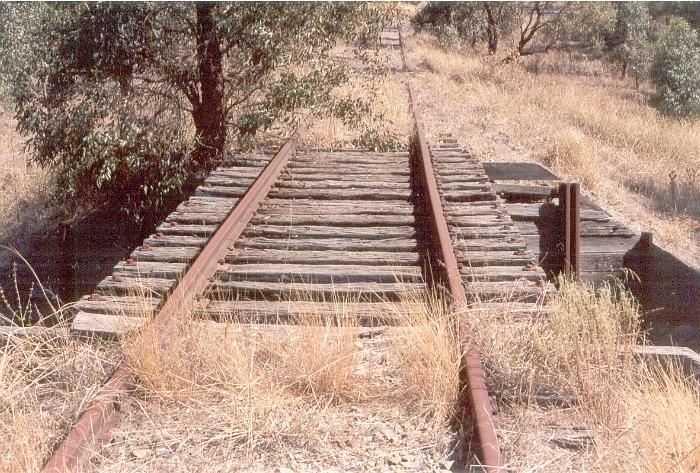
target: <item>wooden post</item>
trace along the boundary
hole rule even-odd
[[[563,271],[566,276],[579,277],[580,265],[580,235],[581,231],[580,218],[580,184],[576,183],[561,183],[559,186],[559,205],[561,220],[563,227],[562,236],[563,250]]]

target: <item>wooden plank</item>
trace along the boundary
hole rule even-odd
[[[252,184],[254,182],[254,178],[245,178],[232,176],[222,175],[223,174],[215,175],[210,175],[204,180],[203,185],[206,186],[223,186],[227,187],[248,189]]]
[[[320,265],[277,263],[259,263],[257,264],[230,264],[227,269],[217,272],[216,277],[221,281],[293,282],[315,284],[347,283],[360,282],[392,283],[400,281],[407,282],[422,282],[422,276],[419,266],[395,266],[335,265]]]
[[[292,174],[288,172],[283,172],[281,178],[287,180],[301,181],[311,183],[319,181],[326,181],[330,179],[334,181],[345,182],[372,181],[377,182],[410,185],[410,176],[405,175],[381,174],[376,173],[358,174],[330,174],[327,172],[313,174],[315,173]]]
[[[463,281],[467,283],[477,281],[514,281],[525,280],[537,282],[545,278],[544,270],[536,266],[479,266],[477,267],[463,267],[461,270]]]
[[[212,224],[217,225],[224,221],[229,213],[228,211],[214,212],[205,212],[193,210],[183,212],[175,211],[168,215],[165,221],[168,222],[175,222],[179,224],[190,225],[210,225]]]
[[[473,182],[484,184],[489,183],[488,178],[486,174],[482,172],[474,171],[464,174],[436,175],[436,179],[439,186],[454,183],[475,183]]]
[[[439,183],[438,187],[442,192],[455,191],[460,191],[464,190],[469,191],[473,191],[475,190],[480,191],[484,189],[491,189],[490,185],[486,183],[470,181],[452,181],[454,182]]]
[[[327,215],[413,215],[413,207],[406,201],[395,202],[383,201],[364,201],[332,200],[317,201],[306,199],[274,200],[270,199],[264,202],[259,211],[260,214],[276,214]]]
[[[162,295],[170,291],[176,283],[176,279],[152,278],[134,278],[116,275],[114,276],[108,276],[99,283],[96,288],[96,293],[104,295],[134,295],[157,296]]]
[[[283,301],[237,301],[203,300],[194,313],[195,317],[250,323],[295,323],[311,321],[317,317],[335,320],[346,320],[364,325],[376,325],[401,320],[399,314],[405,314],[409,311],[420,311],[420,305],[404,302],[349,302],[345,301],[329,302]]]
[[[358,189],[328,190],[311,188],[302,190],[298,189],[283,189],[275,187],[269,192],[269,197],[281,199],[307,198],[323,200],[334,200],[340,198],[350,200],[354,199],[361,200],[409,200],[411,195],[411,190],[387,189],[378,190],[364,189]],[[207,196],[241,197],[245,192],[246,189],[221,186],[200,186],[196,191],[196,195]]]
[[[144,240],[144,246],[157,247],[166,247],[170,248],[177,247],[191,247],[202,248],[207,242],[209,238],[187,235],[174,235],[154,234]]]
[[[486,190],[484,191],[449,191],[441,193],[443,200],[450,202],[462,202],[485,201],[493,201],[497,200],[497,196],[493,193]]]
[[[495,238],[469,239],[455,238],[453,235],[453,244],[456,251],[513,251],[526,250],[526,243],[516,235],[510,238]]]
[[[475,216],[448,216],[447,221],[450,226],[462,228],[495,227],[512,224],[512,220],[505,214],[500,214],[492,213],[490,214]]]
[[[327,214],[301,215],[297,213],[285,213],[271,214],[266,212],[256,215],[251,221],[252,225],[266,224],[272,225],[313,226],[322,225],[340,227],[391,226],[413,226],[415,222],[414,216],[410,215],[345,215]]]
[[[172,263],[144,261],[134,261],[131,263],[121,261],[114,268],[113,275],[126,276],[136,278],[152,278],[175,279],[181,276],[185,271],[187,267],[187,263],[180,263],[176,262]]]
[[[237,300],[241,298],[258,298],[262,297],[271,300],[322,300],[326,301],[349,298],[349,300],[360,302],[365,301],[404,300],[411,294],[423,294],[425,290],[425,285],[417,283],[366,283],[360,282],[327,284],[281,283],[246,281],[216,281],[209,286],[208,293],[211,298]]]
[[[505,203],[505,209],[514,221],[535,221],[543,217],[542,212],[543,212],[542,205],[551,205],[553,204],[529,203]],[[590,221],[607,222],[612,218],[604,212],[591,209],[587,209],[581,208],[580,216],[582,221]],[[551,214],[551,210],[547,209],[544,218],[548,218]]]
[[[254,237],[297,238],[329,238],[362,239],[368,240],[394,238],[412,238],[415,234],[415,229],[410,226],[401,226],[385,227],[381,226],[353,227],[311,226],[256,225],[248,228],[244,231],[244,237]]]
[[[545,288],[541,284],[530,281],[518,281],[516,282],[469,282],[465,284],[465,290],[470,300],[485,301],[518,302],[538,302],[548,295],[553,294],[553,288],[550,284]]]
[[[419,258],[417,254],[408,252],[368,251],[339,251],[335,250],[317,251],[296,251],[284,249],[264,249],[242,248],[230,251],[226,258],[226,262],[235,264],[248,263],[266,263],[327,264],[390,265],[419,265]]]
[[[179,224],[176,222],[164,222],[156,228],[156,232],[166,235],[186,235],[193,236],[208,237],[214,233],[219,226],[215,224]]]
[[[160,298],[148,297],[122,296],[110,296],[93,294],[84,297],[76,303],[77,310],[86,312],[130,316],[143,316],[152,315],[156,307],[160,302]]]
[[[532,254],[522,251],[503,251],[484,250],[480,251],[456,251],[458,260],[466,266],[525,266],[534,262]]]
[[[354,239],[338,238],[303,238],[286,240],[277,238],[243,236],[236,245],[237,248],[275,249],[301,251],[325,251],[329,250],[346,251],[378,251],[411,252],[417,251],[417,243],[415,239],[411,238]]]
[[[244,187],[212,186],[200,186],[196,189],[195,194],[197,196],[230,197],[236,197],[240,198],[245,194],[248,188]]]
[[[614,221],[603,222],[586,220],[581,222],[581,237],[630,237],[635,234],[624,226]],[[520,221],[515,223],[520,232],[524,235],[539,235],[540,233],[536,223],[531,221]]]
[[[491,180],[552,180],[557,181],[561,179],[550,171],[539,164],[535,163],[511,162],[483,162],[483,167]]]
[[[529,201],[538,200],[543,201],[552,197],[552,193],[557,190],[555,187],[545,186],[515,185],[513,184],[495,184],[494,187],[495,192],[503,196],[508,201]]]
[[[514,227],[513,225],[505,225],[497,227],[480,227],[476,228],[458,227],[450,226],[450,232],[453,236],[453,239],[491,239],[498,238],[507,239],[520,237],[520,235]]]
[[[308,189],[327,190],[344,190],[367,189],[377,192],[381,192],[386,189],[405,190],[410,192],[410,184],[402,182],[385,182],[362,180],[330,180],[332,179],[320,180],[292,179],[284,179],[276,182],[275,187],[281,189],[289,189],[304,190]]]

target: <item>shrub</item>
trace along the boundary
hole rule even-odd
[[[677,116],[700,116],[700,43],[697,32],[690,27],[686,21],[678,17],[674,17],[660,32],[657,44],[650,76],[652,82],[656,87],[655,105],[665,114]]]

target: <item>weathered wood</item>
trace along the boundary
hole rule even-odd
[[[340,196],[346,200],[373,200],[377,201],[386,200],[409,200],[411,196],[411,189],[383,189],[379,190],[367,189],[345,189],[341,192],[331,189],[320,189],[312,188],[301,190],[296,190],[273,188],[268,195],[272,198],[292,199],[300,197],[322,200],[336,200]]]
[[[191,247],[202,248],[208,240],[208,238],[188,235],[176,235],[154,234],[144,240],[144,246],[157,247]]]
[[[269,199],[264,203],[259,212],[262,214],[288,214],[313,215],[413,215],[413,207],[407,201],[345,201],[333,200],[315,201],[307,199],[281,200],[277,199]]]
[[[378,251],[411,252],[417,251],[417,242],[412,238],[353,239],[337,238],[304,238],[285,240],[277,238],[253,237],[245,236],[235,246],[243,248],[276,249],[285,249],[297,251],[324,251],[328,250],[347,251]]]
[[[205,237],[211,236],[217,229],[219,225],[213,224],[177,224],[177,222],[166,222],[156,227],[156,232],[166,235],[185,235]]]
[[[365,282],[372,283],[414,282],[422,282],[422,276],[419,266],[395,266],[335,265],[286,264],[275,264],[261,263],[259,264],[231,264],[227,269],[217,272],[216,277],[221,281],[291,282],[318,284]]]
[[[556,187],[544,186],[516,185],[514,184],[495,184],[494,187],[495,192],[504,196],[507,201],[529,201],[538,200],[543,201],[550,198],[556,190]]]
[[[460,180],[461,181],[456,181],[438,184],[438,188],[443,192],[462,191],[481,191],[484,189],[490,190],[490,185],[486,183],[477,182]]]
[[[280,178],[286,181],[300,181],[312,183],[318,181],[326,181],[330,179],[334,181],[347,182],[370,181],[385,183],[401,184],[410,185],[410,176],[405,175],[383,174],[372,173],[362,174],[342,174],[334,173],[330,176],[328,172],[293,174],[287,172],[283,172]]]
[[[508,203],[504,205],[506,210],[513,220],[518,221],[535,221],[542,218],[541,211],[542,203]],[[580,212],[581,221],[589,221],[608,222],[612,218],[604,212],[591,209],[582,208]]]
[[[479,227],[495,227],[512,224],[512,220],[505,214],[498,214],[491,212],[493,213],[479,216],[448,216],[447,218],[448,224],[458,228]]]
[[[149,262],[151,261],[135,261],[131,262],[120,262],[114,268],[113,275],[120,275],[137,278],[152,278],[175,279],[181,276],[186,269],[187,264],[183,263]]]
[[[202,185],[198,187],[195,192],[195,196],[233,197],[237,197],[239,198],[243,196],[247,190],[247,188],[243,187],[213,186],[215,185],[207,186]]]
[[[603,222],[587,220],[581,222],[581,237],[630,237],[635,234],[625,226],[614,221]],[[520,221],[515,223],[520,231],[523,235],[536,235],[541,234],[536,223],[531,221]]]
[[[283,189],[305,190],[309,189],[326,190],[343,190],[368,189],[377,192],[381,192],[387,189],[406,190],[410,191],[410,187],[407,183],[401,182],[387,182],[360,180],[330,180],[332,179],[320,180],[292,179],[279,180],[275,185],[276,188]],[[344,192],[337,192],[336,195],[344,195]]]
[[[318,284],[294,283],[280,283],[245,281],[216,281],[209,286],[209,293],[211,297],[235,300],[239,298],[256,298],[261,297],[273,300],[321,300],[328,301],[337,298],[349,298],[354,301],[365,301],[404,300],[412,294],[422,294],[425,290],[425,285],[416,283],[362,283],[358,282],[350,283]]]
[[[545,288],[541,284],[530,281],[502,282],[480,282],[469,282],[465,284],[465,290],[471,300],[477,300],[483,302],[489,301],[514,302],[536,302],[540,301],[553,293],[553,289],[550,284]]]
[[[461,270],[463,281],[468,283],[475,281],[517,281],[523,279],[536,282],[546,278],[542,269],[536,266],[480,266],[478,267],[463,267]]]
[[[150,297],[120,296],[116,296],[96,295],[84,296],[76,305],[77,310],[86,312],[130,316],[144,316],[151,315],[160,301],[160,298]]]
[[[464,266],[525,266],[534,262],[534,258],[530,253],[523,251],[496,251],[489,248],[488,250],[476,251],[457,251],[457,258]]]
[[[462,227],[451,227],[450,230],[451,234],[456,238],[461,239],[489,239],[500,238],[505,239],[516,238],[520,236],[514,225],[506,224],[496,227],[478,227],[474,228]]]
[[[497,196],[493,193],[488,191],[488,189],[484,189],[484,191],[451,191],[443,192],[442,195],[443,199],[448,202],[462,202],[485,201],[493,201],[497,200]]]
[[[392,226],[414,226],[415,220],[412,215],[337,215],[329,213],[327,214],[301,215],[296,213],[278,214],[272,214],[265,212],[258,215],[251,220],[251,224],[307,226],[321,225],[337,227]]]
[[[254,180],[254,178],[246,178],[223,175],[210,175],[204,180],[203,185],[206,186],[220,186],[236,188],[248,189]]]
[[[456,239],[453,234],[453,243],[455,250],[460,251],[513,251],[526,250],[526,245],[522,238],[514,236],[508,239],[498,238],[491,238],[477,239],[473,240],[456,237]]]
[[[108,276],[97,285],[95,293],[106,295],[131,295],[160,296],[170,291],[176,283],[176,279],[150,278],[133,278],[125,276]]]
[[[367,325],[389,324],[401,321],[409,311],[419,311],[421,307],[414,303],[402,302],[355,302],[347,301],[325,302],[290,301],[238,301],[204,300],[193,314],[198,317],[229,321],[240,323],[312,323],[315,319],[320,317],[324,320],[339,321],[350,325],[356,323]]]
[[[342,227],[320,226],[297,226],[256,225],[244,230],[244,237],[264,237],[287,238],[293,239],[300,238],[310,239],[313,238],[329,238],[362,239],[368,240],[394,238],[410,238],[414,237],[415,229],[409,226],[399,226],[385,227],[381,226],[365,227]]]
[[[184,212],[176,211],[168,215],[165,222],[175,222],[179,224],[192,225],[217,225],[224,221],[230,212],[226,211],[218,212],[206,212],[193,210]]]
[[[556,181],[561,179],[560,178],[539,164],[535,163],[513,162],[484,162],[483,165],[486,172],[491,180],[552,180]]]
[[[284,249],[264,249],[242,248],[230,251],[226,258],[226,262],[234,264],[268,263],[319,264],[339,264],[386,265],[419,265],[419,256],[415,253],[409,252],[367,251],[339,251],[335,250],[317,251],[296,251]]]

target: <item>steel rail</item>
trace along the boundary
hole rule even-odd
[[[436,272],[451,295],[454,303],[457,307],[467,307],[467,298],[463,285],[456,255],[443,209],[422,121],[411,85],[407,84],[411,108],[413,112],[416,131],[412,148],[412,162],[416,171],[415,180],[423,202],[423,214],[431,231],[433,247],[438,263],[431,269]],[[462,389],[467,389],[467,405],[465,410],[470,412],[478,442],[478,456],[486,471],[490,473],[503,472],[504,468],[492,413],[492,409],[485,381],[485,375],[478,348],[470,342],[461,361],[460,374]]]
[[[195,259],[175,288],[161,305],[153,322],[160,343],[166,342],[169,336],[168,329],[176,317],[185,311],[197,295],[204,291],[210,279],[214,275],[220,261],[226,254],[230,246],[236,242],[287,163],[294,150],[302,130],[298,128],[261,172],[249,188]],[[110,378],[100,390],[92,403],[81,415],[42,469],[42,473],[59,473],[73,471],[90,458],[99,448],[109,429],[118,422],[121,407],[119,398],[128,393],[133,385],[133,376],[127,360],[122,360]]]

